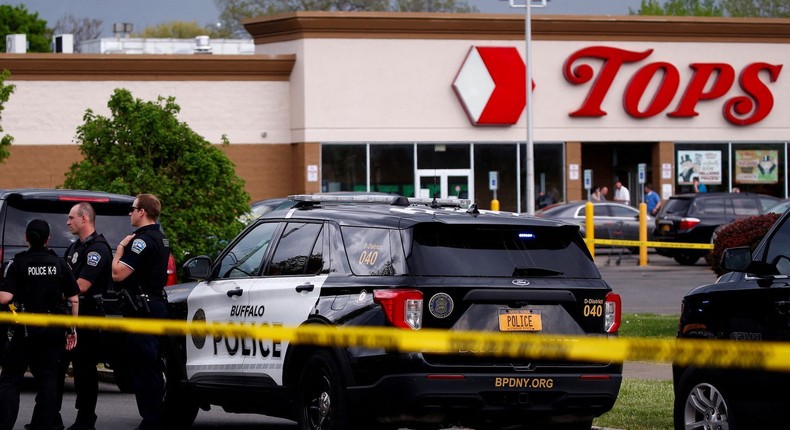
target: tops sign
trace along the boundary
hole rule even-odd
[[[728,63],[692,63],[688,65],[693,71],[691,78],[682,89],[679,69],[673,64],[661,61],[649,62],[645,61],[653,52],[652,48],[641,52],[603,46],[593,46],[576,51],[564,62],[563,73],[566,81],[574,85],[591,84],[586,98],[579,108],[569,113],[570,117],[600,117],[607,114],[602,105],[610,90],[615,78],[619,76],[624,65],[632,64],[641,66],[630,78],[623,95],[623,108],[626,114],[637,119],[650,118],[664,113],[671,118],[690,118],[700,115],[695,109],[700,102],[719,102],[722,106],[722,115],[729,122],[738,126],[748,126],[759,122],[769,116],[774,104],[774,97],[768,85],[777,81],[783,66],[761,62],[750,63],[738,72]],[[518,116],[510,115],[505,122],[478,122],[479,114],[470,113],[463,93],[473,93],[473,90],[459,91],[457,80],[453,85],[474,125],[511,125],[516,123],[523,108],[523,95],[513,94],[513,98],[519,98]],[[520,68],[512,68],[510,82],[517,76],[523,78],[525,69],[519,55]],[[596,74],[592,66],[584,63],[585,59],[602,60],[602,65]],[[487,110],[496,111],[498,103],[495,97],[487,100]],[[681,90],[682,94],[676,106],[669,106]],[[725,97],[734,87],[741,93]],[[658,85],[648,86],[657,76],[660,80]],[[465,82],[461,85],[472,86],[474,82]],[[465,63],[461,70],[470,65]],[[649,100],[645,106],[642,100]],[[512,103],[507,110],[512,111]],[[524,90],[523,83],[519,89]]]

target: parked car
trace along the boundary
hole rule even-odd
[[[96,231],[102,233],[111,245],[119,243],[122,238],[135,230],[130,224],[129,212],[135,197],[125,195],[79,190],[49,189],[0,189],[0,256],[4,268],[17,252],[28,249],[25,239],[25,229],[28,222],[35,218],[43,219],[49,223],[51,232],[48,244],[58,255],[64,255],[67,248],[77,238],[68,229],[66,222],[70,209],[77,203],[84,201],[91,203],[96,211]],[[175,262],[171,256],[168,268],[168,285],[177,283]]]
[[[390,327],[402,329],[478,330],[498,333],[615,336],[619,326],[620,299],[601,277],[575,225],[509,213],[496,213],[456,207],[460,201],[418,201],[396,196],[299,195],[250,224],[212,263],[208,257],[196,257],[184,263],[184,275],[200,282],[167,287],[170,315],[191,322],[218,322],[290,327],[311,324],[357,327]],[[274,339],[243,339],[206,334],[169,339],[165,413],[172,428],[189,428],[199,409],[215,405],[235,413],[261,413],[296,420],[300,429],[331,430],[396,428],[406,426],[437,428],[454,424],[485,428],[590,428],[593,419],[612,408],[622,380],[622,364],[502,358],[461,351],[452,355],[337,346],[293,345]],[[496,384],[505,379],[514,383]]]
[[[598,239],[614,239],[639,240],[639,209],[620,203],[608,202],[593,202],[594,228],[594,236]],[[586,232],[586,201],[574,201],[576,202],[554,204],[536,212],[536,216],[546,218],[561,220],[580,225],[580,233],[584,236]],[[652,240],[652,228],[649,227],[655,222],[652,216],[647,215],[647,239]]]
[[[781,200],[776,204],[770,207],[767,211],[769,213],[783,214],[785,212],[790,208],[790,199],[785,199]]]
[[[677,337],[685,339],[722,339],[741,342],[790,342],[790,291],[787,287],[787,280],[790,275],[790,212],[784,212],[753,252],[749,247],[732,248],[724,251],[720,265],[729,272],[721,276],[716,283],[699,287],[691,291],[683,298]],[[672,370],[675,395],[674,416],[676,429],[752,429],[785,428],[788,422],[783,412],[790,403],[790,373],[769,371],[758,368],[746,369],[724,368],[686,367],[674,365]]]
[[[719,226],[741,218],[765,213],[780,200],[776,197],[752,193],[697,193],[676,195],[665,201],[655,219],[655,228],[653,234],[656,241],[676,243],[712,244],[713,234]],[[681,265],[693,265],[703,256],[709,253],[709,250],[681,248],[656,247],[657,254],[674,258]]]

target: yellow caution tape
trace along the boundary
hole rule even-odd
[[[319,325],[307,325],[295,327],[224,323],[214,323],[145,319],[55,315],[0,313],[0,323],[15,323],[40,326],[74,326],[85,329],[96,329],[157,335],[189,335],[194,337],[215,336],[262,339],[277,339],[299,344],[375,348],[381,348],[390,350],[452,354],[462,351],[474,351],[478,354],[539,359],[602,362],[647,361],[656,362],[670,362],[685,366],[752,368],[779,371],[790,371],[790,343],[684,339],[659,339],[589,336],[559,336],[489,332],[453,331],[426,329],[417,331],[382,327],[342,327]]]
[[[626,240],[600,239],[593,239],[593,243],[597,245],[638,247],[644,243],[646,247],[661,248],[672,248],[695,249],[704,249],[711,250],[714,248],[713,244],[697,243],[660,242],[652,241],[640,242],[642,241]],[[584,242],[588,242],[586,238]]]

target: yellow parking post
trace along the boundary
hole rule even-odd
[[[647,207],[645,202],[639,204],[639,239],[640,243],[639,248],[639,266],[647,266],[647,244],[646,246],[647,238]]]
[[[592,202],[588,201],[585,206],[585,211],[586,221],[585,225],[586,231],[586,236],[585,236],[588,249],[593,258],[595,257],[594,230],[594,223],[593,206]]]
[[[499,211],[500,209],[500,205],[498,200],[497,199],[493,199],[491,202],[491,210],[495,211]]]

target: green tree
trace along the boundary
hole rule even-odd
[[[161,221],[176,259],[180,263],[188,256],[202,254],[213,255],[223,247],[223,242],[231,239],[244,227],[238,217],[249,211],[249,196],[244,189],[244,181],[236,175],[234,165],[220,149],[212,145],[176,118],[180,108],[173,97],[159,97],[156,102],[135,99],[128,89],[116,89],[107,104],[112,114],[107,118],[87,110],[76,134],[84,159],[72,165],[63,187],[95,190],[132,195],[143,192],[156,194],[163,203]]]
[[[629,8],[629,13],[633,15],[668,16],[724,16],[724,9],[717,4],[716,0],[670,0],[662,2],[658,0],[642,0],[640,9],[637,12]]]
[[[231,31],[221,26],[217,27],[208,25],[204,27],[193,21],[189,22],[185,21],[171,21],[152,26],[146,27],[141,33],[133,35],[136,37],[149,38],[172,38],[183,39],[192,38],[202,35],[207,35],[212,38],[228,38],[232,36]]]
[[[10,146],[13,141],[13,137],[9,135],[2,135],[3,129],[1,123],[2,117],[2,113],[5,104],[9,99],[15,88],[13,85],[6,85],[5,81],[10,75],[9,70],[3,70],[0,74],[0,162],[4,161],[9,155],[8,147]]]
[[[729,16],[736,17],[790,17],[790,0],[722,0],[723,6]]]
[[[222,27],[230,30],[233,34],[241,36],[249,36],[241,23],[243,19],[251,18],[257,16],[296,11],[390,11],[413,12],[477,12],[476,8],[469,5],[466,0],[214,0],[220,12],[220,20]]]
[[[0,52],[6,52],[6,36],[10,34],[26,34],[26,38],[28,45],[28,52],[51,52],[50,45],[51,31],[47,29],[47,22],[39,18],[38,13],[29,13],[23,4],[15,6],[5,5],[0,5]]]

